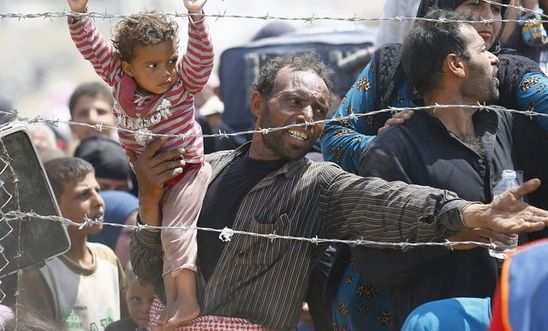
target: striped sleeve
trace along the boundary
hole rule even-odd
[[[73,21],[69,16],[69,28],[71,37],[77,48],[84,58],[90,62],[94,68],[96,72],[105,82],[111,86],[115,84],[115,79],[121,71],[121,61],[119,56],[113,45],[106,40],[97,30],[91,18],[83,17],[77,21]]]
[[[195,94],[201,91],[207,82],[213,67],[213,57],[214,57],[212,44],[210,39],[207,25],[204,18],[194,20],[189,16],[189,21],[188,32],[189,38],[186,52],[179,64],[182,77],[186,90],[192,94]]]
[[[327,204],[327,212],[323,215],[329,215],[330,220],[324,223],[327,224],[326,233],[336,233],[344,237],[359,238],[387,242],[418,242],[438,240],[448,237],[464,228],[462,210],[470,203],[461,199],[453,192],[427,187],[415,185],[410,185],[398,181],[388,182],[378,178],[368,177],[362,178],[346,172],[333,177],[330,187],[325,191]]]

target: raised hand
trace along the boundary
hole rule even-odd
[[[465,224],[471,228],[479,227],[483,228],[487,228],[497,232],[509,234],[516,234],[522,232],[529,232],[541,230],[548,225],[548,211],[533,207],[525,203],[521,199],[523,196],[536,190],[540,185],[540,180],[536,179],[532,179],[517,187],[499,195],[489,205],[473,204],[468,206],[463,210]]]
[[[70,8],[73,12],[82,13],[84,13],[86,10],[88,0],[67,0],[67,2]]]
[[[189,13],[194,14],[201,13],[203,9],[203,7],[207,1],[208,0],[183,0],[184,4],[186,8]]]
[[[385,122],[384,126],[378,129],[378,135],[382,134],[384,132],[389,128],[397,125],[401,125],[405,123],[407,121],[414,115],[414,111],[412,110],[404,110],[395,114]]]

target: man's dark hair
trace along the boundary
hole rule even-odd
[[[261,68],[258,76],[253,85],[253,89],[259,92],[268,98],[271,96],[275,81],[280,70],[284,68],[290,69],[292,71],[309,71],[315,73],[323,80],[328,88],[331,94],[333,90],[333,84],[330,77],[333,71],[325,64],[320,59],[316,53],[307,53],[301,56],[289,55],[282,57],[277,57],[270,60]]]
[[[431,90],[439,83],[441,75],[444,60],[448,54],[454,54],[465,59],[470,59],[470,54],[467,52],[465,42],[461,35],[460,28],[467,23],[453,22],[448,22],[444,20],[456,21],[469,20],[471,16],[444,9],[433,9],[426,14],[425,19],[435,20],[437,21],[427,21],[419,20],[415,22],[407,34],[404,41],[402,52],[401,62],[404,72],[414,87],[423,95]]]
[[[94,168],[90,163],[82,159],[74,157],[64,157],[51,160],[45,163],[44,166],[46,172],[50,183],[56,197],[58,201],[63,193],[63,187],[65,183],[72,183],[83,178],[90,173],[94,173]]]
[[[112,106],[114,103],[114,101],[111,90],[107,85],[100,82],[86,82],[78,85],[71,95],[69,101],[69,106],[70,114],[73,115],[75,105],[82,96],[86,96],[94,98],[99,96],[104,98]]]

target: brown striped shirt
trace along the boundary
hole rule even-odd
[[[451,192],[427,187],[408,185],[402,182],[389,182],[376,178],[365,178],[345,172],[333,163],[311,161],[303,158],[286,164],[263,179],[246,194],[239,208],[233,225],[234,229],[264,234],[273,233],[286,236],[373,240],[388,242],[441,240],[464,228],[461,210],[468,204]],[[326,247],[293,240],[275,240],[236,234],[226,244],[213,274],[207,283],[198,273],[198,290],[203,314],[218,315],[245,318],[254,323],[278,330],[287,330],[296,326],[308,284],[311,260]],[[145,230],[135,231],[132,241],[131,254],[135,272],[142,278],[154,281],[161,288],[161,247],[159,231]],[[226,151],[208,155],[207,159],[213,167],[213,176],[217,176],[228,165],[247,150],[248,144],[234,151]],[[204,204],[203,208],[215,208]]]

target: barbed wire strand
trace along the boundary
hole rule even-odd
[[[505,111],[510,113],[519,114],[530,118],[539,117],[548,117],[548,113],[542,113],[534,111],[534,108],[525,111],[506,108],[501,106],[480,104],[473,105],[442,105],[438,104],[425,106],[409,107],[390,107],[372,112],[355,114],[351,113],[346,116],[322,120],[291,124],[279,127],[263,128],[233,132],[221,132],[214,134],[193,135],[189,134],[163,134],[148,132],[144,132],[107,125],[100,123],[95,125],[68,120],[52,119],[45,119],[39,116],[36,116],[32,118],[20,116],[18,111],[14,109],[7,111],[0,111],[0,114],[5,114],[20,121],[28,124],[43,123],[56,127],[60,124],[64,124],[76,126],[81,126],[94,129],[100,132],[106,129],[129,133],[137,133],[151,137],[170,138],[184,138],[200,136],[204,138],[225,138],[244,135],[248,135],[257,133],[266,134],[273,132],[287,130],[293,128],[304,127],[316,125],[322,125],[333,122],[343,122],[385,113],[396,113],[404,111],[414,111],[456,108],[485,111]]]
[[[78,227],[80,230],[84,228],[99,225],[116,227],[129,229],[133,230],[138,229],[158,230],[175,229],[189,231],[202,231],[219,233],[219,239],[225,242],[229,242],[234,234],[264,238],[271,240],[290,240],[307,242],[318,245],[321,244],[333,243],[346,244],[352,246],[362,246],[390,248],[399,248],[403,249],[413,247],[436,246],[442,246],[451,249],[458,245],[474,245],[487,248],[496,249],[496,245],[492,243],[479,242],[473,241],[452,241],[446,240],[442,242],[384,242],[360,239],[352,240],[312,237],[302,237],[281,235],[274,233],[265,234],[233,229],[226,227],[222,229],[194,226],[154,226],[143,224],[131,225],[115,223],[87,218],[84,219],[83,223],[78,223],[60,216],[46,216],[31,212],[10,211],[5,213],[1,213],[1,216],[9,220],[17,220],[21,219],[36,220],[46,220],[60,222],[66,225]]]
[[[548,23],[548,20],[532,18],[524,19],[491,19],[469,20],[432,19],[421,17],[416,17],[402,16],[374,18],[353,16],[349,17],[317,16],[313,13],[311,16],[301,17],[273,16],[268,14],[262,15],[252,15],[228,14],[224,11],[216,14],[193,14],[174,12],[176,13],[164,13],[164,15],[174,18],[185,18],[190,16],[199,17],[214,18],[216,21],[221,18],[240,19],[295,21],[303,21],[309,23],[317,21],[345,21],[355,23],[364,22],[392,21],[399,22],[416,21],[437,22],[477,24],[475,23],[488,24],[497,22],[504,23],[518,23],[531,22]],[[92,11],[84,13],[76,13],[65,11],[48,11],[36,13],[0,13],[0,19],[12,19],[21,20],[42,18],[47,19],[65,18],[69,16],[86,17],[105,20],[122,19],[128,19],[131,15],[124,14],[115,14],[107,12],[96,12]],[[150,14],[142,13],[142,15],[156,15]],[[544,13],[542,17],[548,18]]]

